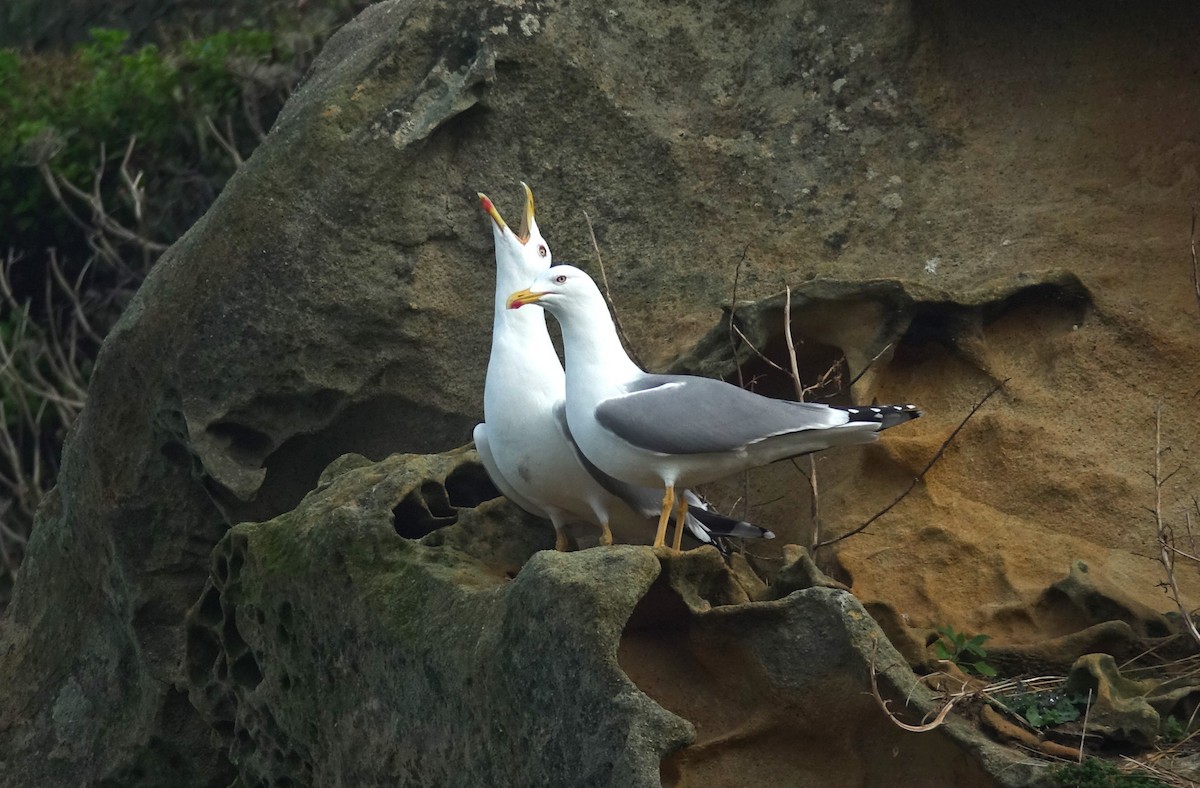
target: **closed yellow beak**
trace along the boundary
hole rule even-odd
[[[528,289],[524,289],[513,293],[508,298],[506,304],[509,309],[516,309],[524,305],[535,303],[541,300],[545,293],[537,293]]]

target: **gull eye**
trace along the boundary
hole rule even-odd
[[[538,253],[540,257],[544,258],[548,256],[548,250],[545,245],[538,245]]]
[[[556,276],[554,280],[555,284],[565,284],[567,280],[567,276],[561,274]]]

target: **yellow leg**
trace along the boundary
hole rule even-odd
[[[688,510],[688,504],[686,498],[681,496],[676,503],[675,522],[675,528],[673,544],[673,549],[678,553],[681,549],[682,537],[684,529],[684,524]]]
[[[567,537],[564,531],[556,528],[556,537],[555,550],[561,552],[565,552],[569,550],[569,545]]]
[[[599,540],[599,545],[610,546],[613,542],[613,538],[608,521],[601,522],[601,534]]]
[[[660,547],[665,545],[667,524],[670,518],[675,497],[675,492],[673,487],[666,487],[664,493],[662,508],[655,539],[653,546]]]

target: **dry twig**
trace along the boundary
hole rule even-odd
[[[621,322],[611,295],[606,273],[592,223],[587,212],[583,211],[596,257],[597,263],[600,270],[605,298],[608,304],[621,339],[631,359],[640,367],[644,369],[644,365],[631,344]]]
[[[914,478],[908,487],[888,505],[860,525],[844,534],[818,543],[813,546],[814,550],[832,545],[851,536],[860,533],[906,498],[927,473],[940,459],[959,433],[988,400],[999,391],[1009,379],[1005,379],[994,386],[980,401],[976,403],[959,424],[949,435],[930,460]]]
[[[46,451],[45,436],[49,425],[69,427],[84,404],[87,383],[80,354],[80,339],[85,336],[98,344],[100,337],[90,325],[80,291],[84,273],[72,283],[63,272],[54,250],[49,250],[48,267],[51,275],[45,279],[45,318],[35,317],[28,302],[19,301],[11,275],[20,258],[10,249],[0,271],[0,302],[9,316],[8,331],[0,334],[0,445],[0,572],[13,578],[38,505],[54,481],[58,466],[53,453]],[[70,307],[64,310],[55,290],[62,290]]]
[[[1200,309],[1200,265],[1198,267],[1196,247],[1196,209],[1193,205],[1191,215],[1190,250],[1192,269],[1192,277],[1194,292],[1198,309]]]
[[[69,219],[84,231],[93,250],[118,271],[128,271],[129,267],[110,239],[132,244],[143,253],[143,268],[147,267],[153,256],[165,251],[167,247],[125,227],[111,215],[104,204],[101,192],[107,157],[103,143],[100,149],[98,165],[95,169],[91,194],[87,192],[52,170],[47,160],[38,163],[37,168],[50,193]],[[144,189],[141,185],[141,173],[133,176],[128,169],[136,138],[131,138],[119,169],[120,176],[129,190],[134,212],[140,223],[144,210]],[[64,195],[64,191],[91,208],[91,221],[86,221],[75,212]]]
[[[737,359],[737,347],[733,337],[735,332],[746,341],[740,330],[736,325],[736,317],[738,290],[741,270],[748,251],[748,244],[742,250],[735,268],[735,273],[730,301],[729,322],[729,337],[731,357],[734,363],[738,378],[738,385],[742,388],[746,387],[741,365]],[[743,494],[741,500],[745,502],[743,513],[746,520],[750,520],[750,492],[749,471],[742,471],[742,478]],[[732,506],[730,511],[736,511]]]
[[[1155,503],[1153,513],[1159,550],[1159,559],[1166,573],[1166,587],[1168,594],[1177,606],[1187,630],[1197,645],[1200,645],[1200,632],[1188,609],[1183,603],[1175,575],[1174,557],[1177,551],[1174,547],[1174,533],[1170,525],[1166,523],[1162,513],[1162,488],[1180,469],[1179,467],[1164,476],[1162,470],[1162,459],[1167,449],[1163,449],[1161,443],[1161,419],[1162,403],[1158,402],[1155,409],[1155,437],[1154,470],[1151,475],[1155,490]]]
[[[743,264],[748,250],[748,246],[744,246],[735,268],[735,273],[732,290],[729,315],[729,339],[731,355],[734,361],[738,378],[739,387],[745,388],[744,380],[740,363],[737,362],[737,348],[734,339],[734,332],[741,333],[737,328],[735,323],[736,319],[737,299],[741,268]]]
[[[907,731],[914,732],[926,732],[931,731],[941,726],[956,703],[972,694],[964,691],[951,696],[943,705],[932,721],[918,725],[906,723],[897,718],[890,709],[888,701],[882,697],[878,686],[876,664],[877,641],[873,641],[869,667],[871,693],[877,704],[893,724]]]
[[[226,132],[223,136],[210,117],[206,115],[204,121],[210,133],[220,146],[230,157],[234,164],[236,169],[240,169],[244,164],[244,160],[234,143],[235,136],[233,132],[231,121],[228,117],[225,118]]]
[[[797,401],[804,402],[808,393],[823,385],[819,382],[809,389],[804,386],[799,373],[798,360],[791,328],[791,286],[785,288],[784,332],[791,370],[791,377],[796,391]],[[815,546],[820,540],[819,495],[816,460],[814,454],[808,454],[809,471],[806,475],[802,472],[808,482],[810,491],[810,516],[812,531],[810,545]],[[834,367],[832,365],[822,380],[829,376]],[[791,462],[799,469],[794,457]]]
[[[1079,755],[1078,763],[1082,764],[1085,749],[1087,724],[1089,719],[1092,702],[1093,689],[1089,688],[1080,738]]]

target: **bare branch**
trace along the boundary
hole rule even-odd
[[[640,367],[644,369],[644,365],[632,346],[624,329],[617,312],[610,291],[605,269],[603,264],[599,247],[590,218],[586,211],[583,212],[601,275],[605,298],[608,304],[621,339],[632,360]]]
[[[1174,568],[1174,533],[1162,516],[1162,488],[1174,472],[1163,478],[1162,471],[1162,459],[1164,452],[1161,443],[1161,418],[1162,404],[1160,400],[1155,406],[1155,443],[1153,480],[1154,484],[1155,501],[1153,513],[1159,550],[1159,559],[1166,573],[1168,593],[1177,606],[1189,635],[1200,646],[1200,631],[1183,601],[1176,580]]]
[[[1092,694],[1093,690],[1089,687],[1087,700],[1080,738],[1079,757],[1078,763],[1082,764],[1085,749],[1086,739],[1086,731],[1092,703]]]
[[[803,402],[811,391],[821,387],[833,368],[832,366],[815,386],[806,388],[801,379],[798,367],[798,361],[792,332],[791,307],[791,289],[788,285],[785,289],[784,330],[791,371],[791,376],[796,392],[798,401]],[[813,454],[808,454],[809,472],[805,474],[810,490],[810,517],[812,532],[810,545],[815,547],[820,542],[821,526],[819,514],[819,490],[816,461]]]
[[[1200,265],[1198,267],[1196,245],[1196,209],[1193,205],[1191,214],[1190,251],[1192,270],[1192,279],[1195,297],[1198,309],[1200,309]]]
[[[734,339],[734,332],[737,331],[738,335],[742,334],[735,326],[738,290],[741,268],[748,250],[748,245],[743,247],[741,254],[735,267],[735,273],[730,304],[729,321],[729,339],[731,354],[737,371],[739,387],[745,388],[744,381],[740,363],[737,362],[737,348]]]
[[[99,163],[95,171],[92,192],[87,193],[61,175],[54,173],[47,162],[40,163],[37,168],[51,194],[70,220],[88,234],[90,243],[97,251],[112,261],[120,262],[120,257],[103,236],[105,233],[123,241],[134,244],[144,251],[158,253],[166,250],[167,246],[148,239],[124,227],[109,214],[103,203],[101,189],[106,158],[103,145],[101,145]],[[92,222],[84,221],[69,205],[63,194],[64,190],[90,208],[92,212]],[[132,150],[132,140],[122,164],[123,177],[128,177],[126,169]]]
[[[872,367],[880,358],[892,348],[894,343],[889,342],[884,348],[879,351],[864,367],[859,373],[852,378],[847,387],[852,388]]]
[[[244,164],[244,160],[237,149],[233,141],[234,136],[229,118],[225,117],[227,136],[223,135],[217,128],[210,116],[205,116],[204,121],[209,131],[222,149],[228,154],[233,161],[236,168],[240,169]]]
[[[956,695],[947,700],[931,722],[920,725],[912,725],[899,720],[892,712],[889,707],[889,702],[882,697],[878,686],[876,664],[877,641],[873,641],[869,667],[871,693],[877,704],[893,724],[907,731],[919,733],[931,731],[941,726],[952,709],[955,703],[968,695],[962,694]]]
[[[861,532],[901,502],[911,492],[927,473],[940,459],[959,433],[988,400],[999,391],[1009,379],[1005,379],[996,385],[978,402],[971,409],[959,424],[950,434],[930,460],[914,478],[908,487],[893,501],[862,524],[844,534],[814,545],[814,549],[829,546]]]
[[[798,368],[798,361],[791,329],[791,291],[789,285],[785,290],[784,329],[786,345],[788,350],[792,381],[795,388],[797,401],[803,402],[805,398],[805,388],[801,380]]]
[[[762,356],[744,336],[736,324],[736,317],[738,290],[741,269],[746,257],[749,245],[745,245],[742,250],[735,268],[735,272],[730,303],[729,322],[729,339],[731,355],[737,374],[739,387],[746,388],[742,367],[737,357],[737,348],[734,338],[734,333],[741,337],[761,358]],[[741,500],[745,501],[744,516],[746,520],[750,520],[750,480],[749,471],[742,471],[743,496]]]
[[[737,335],[762,361],[783,374],[790,374],[784,368],[770,359],[761,352],[738,327],[733,326],[733,330]],[[738,369],[739,375],[739,384],[744,388],[748,387],[742,382],[740,364]]]
[[[135,217],[140,226],[143,220],[144,188],[141,184],[143,173],[139,171],[136,176],[131,176],[128,167],[136,142],[136,134],[129,141],[119,169],[119,174],[125,184],[132,203]]]

